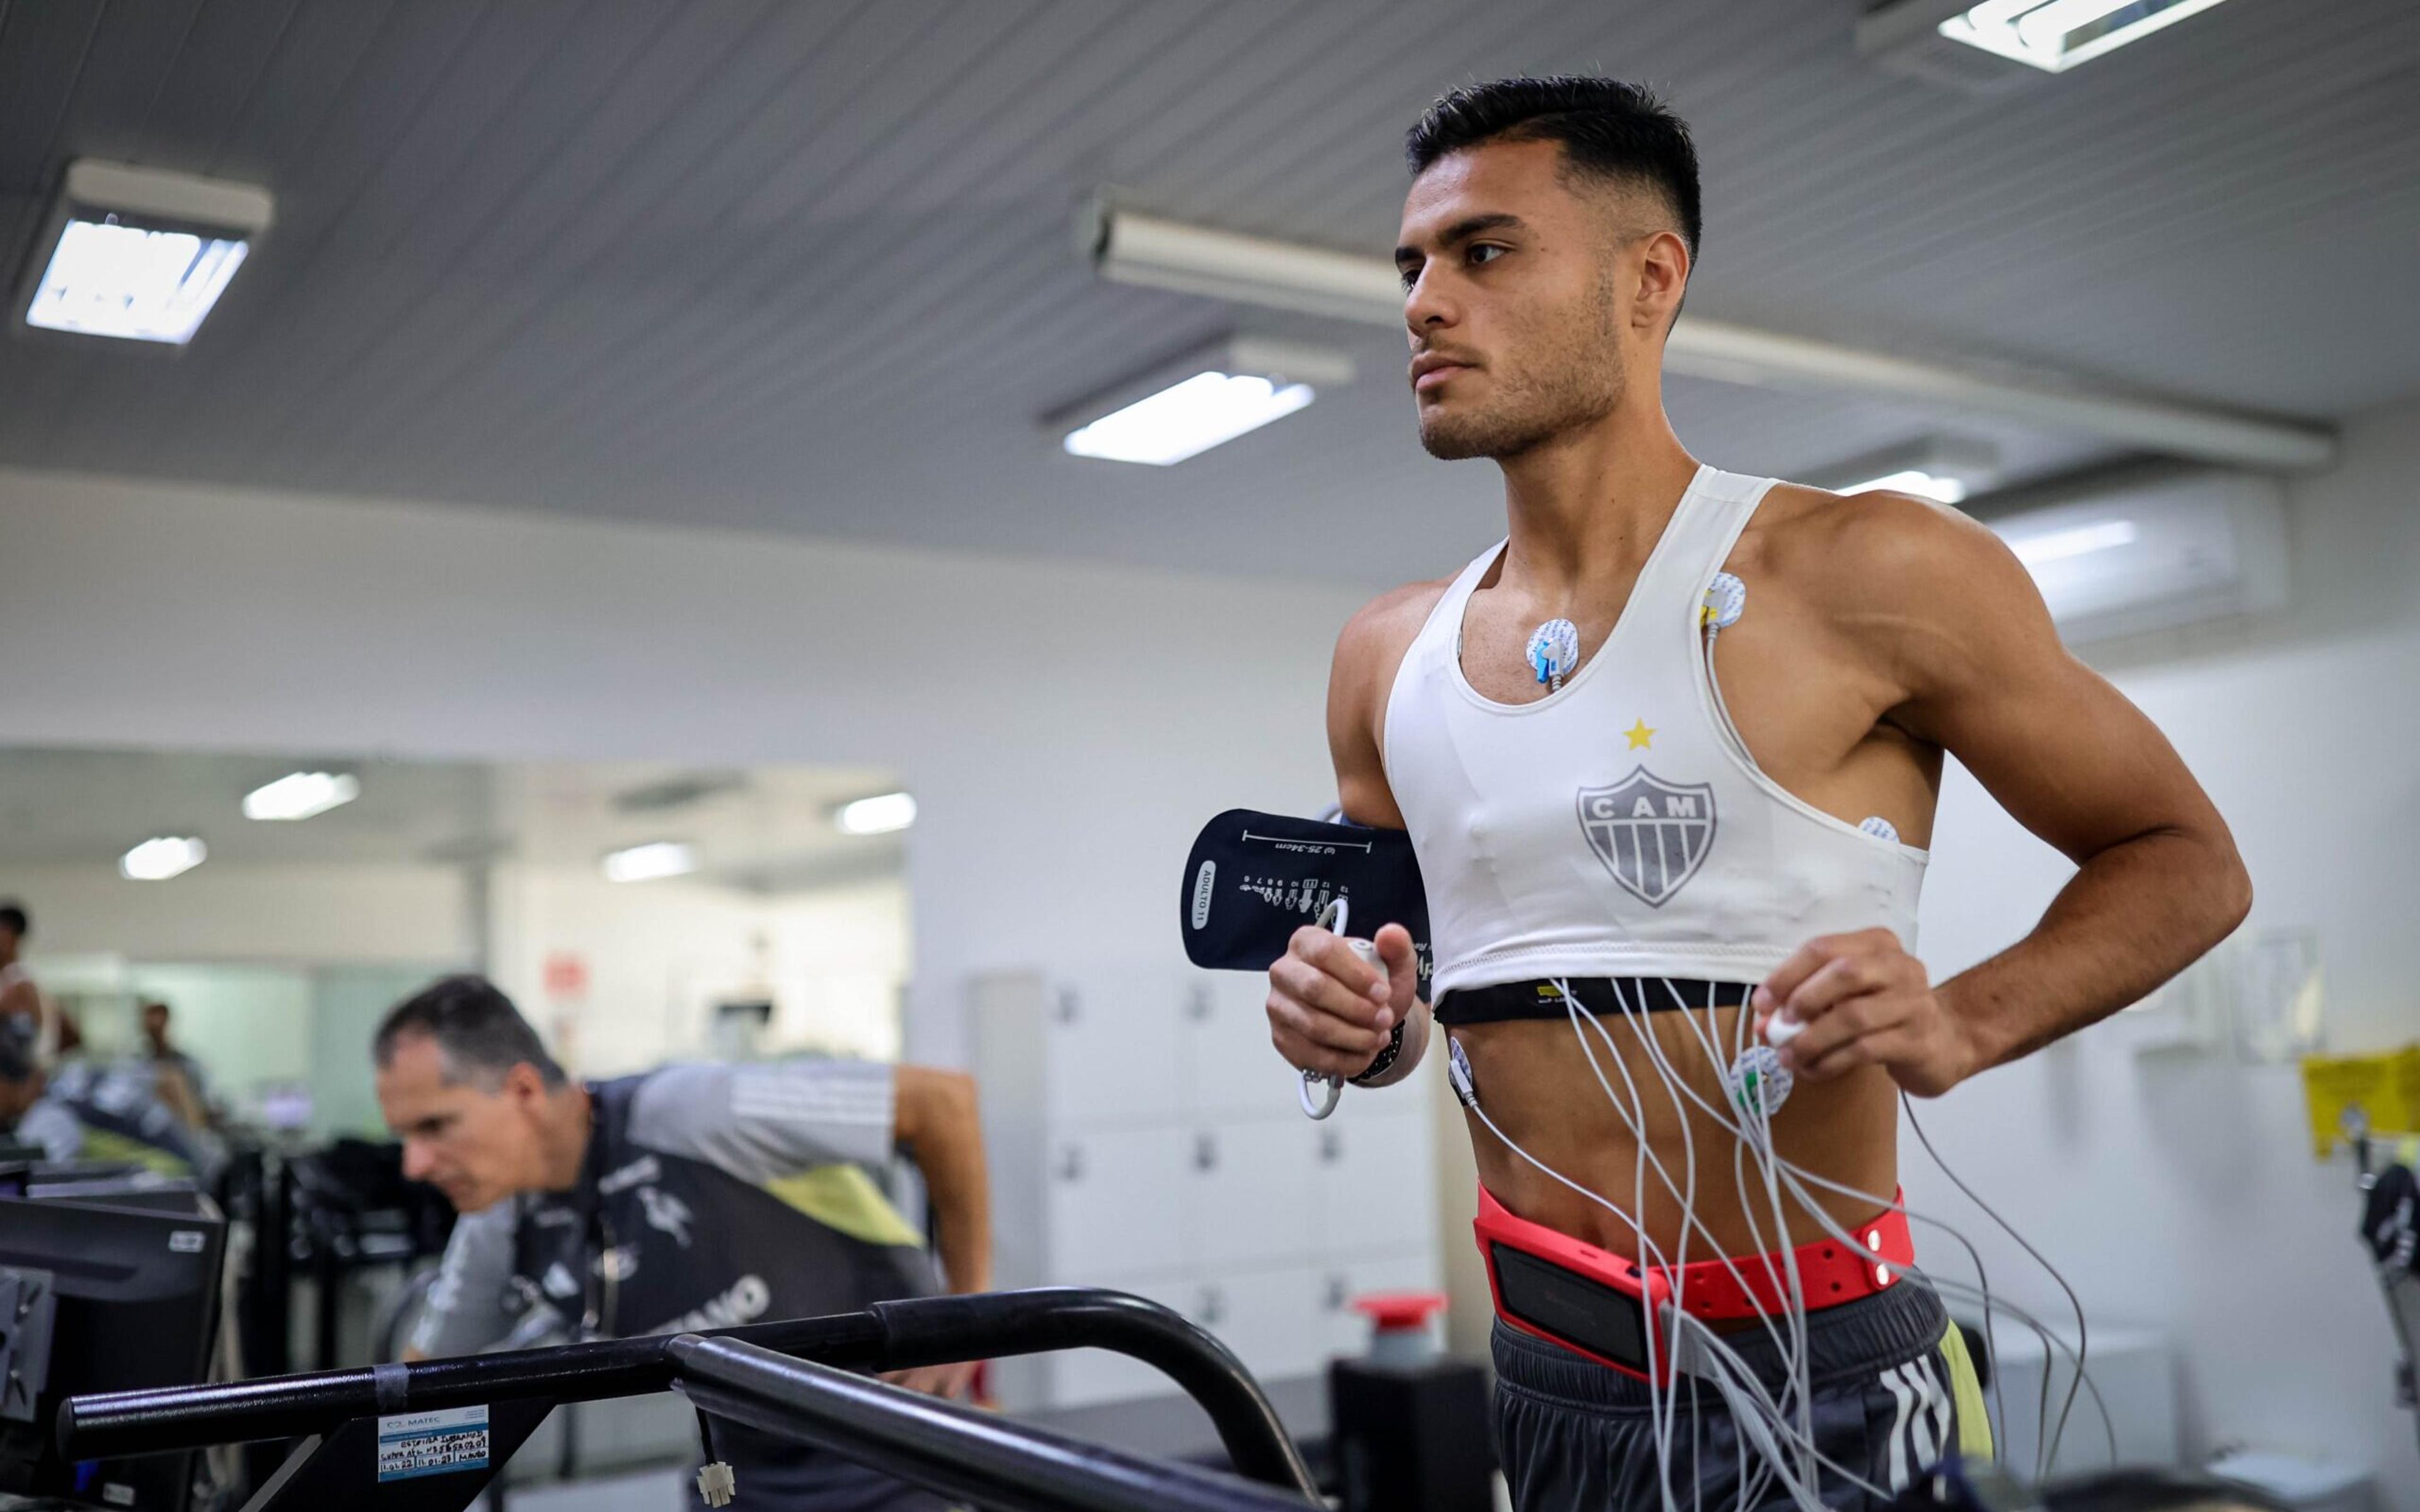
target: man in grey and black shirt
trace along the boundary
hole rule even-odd
[[[442,980],[391,1011],[375,1037],[378,1096],[388,1122],[404,1142],[404,1174],[437,1185],[462,1213],[427,1306],[410,1336],[407,1358],[471,1353],[551,1315],[572,1336],[642,1335],[831,1313],[940,1289],[922,1235],[891,1207],[866,1172],[905,1149],[919,1165],[937,1214],[934,1245],[951,1290],[986,1290],[990,1268],[986,1175],[971,1081],[953,1072],[825,1059],[747,1065],[682,1065],[588,1085],[568,1080],[504,995],[478,977]],[[905,1512],[941,1505],[939,1500],[813,1448],[718,1420],[714,1445],[751,1504],[835,1512]],[[971,1365],[903,1373],[901,1383],[949,1396],[966,1392]]]

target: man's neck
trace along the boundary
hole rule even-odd
[[[578,1082],[570,1082],[552,1095],[541,1138],[543,1165],[542,1189],[551,1192],[566,1192],[578,1187],[586,1165],[589,1146],[594,1134],[594,1109],[589,1091]]]
[[[1601,586],[1624,584],[1636,575],[1699,466],[1674,435],[1656,398],[1642,405],[1624,404],[1601,421],[1500,461],[1505,479],[1510,540],[1503,578],[1549,597],[1576,598]]]

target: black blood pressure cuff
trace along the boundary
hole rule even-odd
[[[1406,832],[1281,816],[1237,809],[1221,813],[1201,831],[1186,865],[1181,901],[1181,926],[1188,959],[1198,967],[1262,972],[1285,953],[1295,930],[1317,922],[1330,903],[1342,898],[1347,904],[1347,934],[1369,939],[1386,923],[1401,924],[1411,933],[1419,955],[1420,997],[1427,997],[1431,964],[1427,901],[1416,856]]]

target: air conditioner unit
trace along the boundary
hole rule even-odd
[[[2289,593],[2288,550],[2283,486],[2267,476],[2228,471],[2162,469],[1979,502],[1978,515],[2011,546],[2031,571],[2065,640],[2073,644],[2275,609],[2286,604]]]

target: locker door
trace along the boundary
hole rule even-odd
[[[1361,1253],[1404,1253],[1432,1248],[1435,1242],[1436,1211],[1435,1163],[1430,1123],[1416,1108],[1381,1117],[1355,1117],[1349,1108],[1317,1126],[1313,1187],[1316,1241],[1323,1254],[1331,1257]]]
[[[1053,1131],[1046,1137],[1047,1226],[1047,1272],[1052,1284],[1090,1285],[1103,1275],[1149,1275],[1178,1271],[1184,1266],[1183,1203],[1188,1146],[1183,1130],[1166,1128],[1126,1131]]]
[[[1196,1263],[1216,1272],[1229,1267],[1310,1258],[1313,1253],[1315,1219],[1308,1122],[1297,1112],[1291,1122],[1222,1123],[1194,1128],[1187,1135],[1185,1209],[1190,1254]]]
[[[1272,1042],[1264,1007],[1269,986],[1265,976],[1233,972],[1196,973],[1187,987],[1182,1036],[1182,1068],[1187,1109],[1198,1118],[1301,1119],[1295,1088],[1299,1074],[1279,1057]]]
[[[1201,1284],[1191,1315],[1230,1348],[1255,1376],[1265,1381],[1307,1375],[1320,1368],[1326,1359],[1319,1307],[1319,1268],[1298,1265],[1235,1272]]]
[[[1046,1113],[1053,1125],[1165,1120],[1174,1110],[1178,1096],[1177,1073],[1180,991],[1174,976],[1161,967],[1134,970],[1094,969],[1055,978],[1046,986]]]

